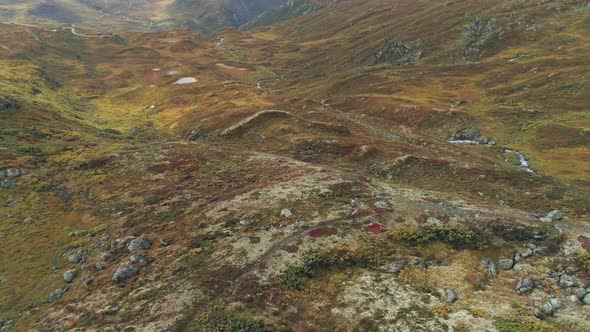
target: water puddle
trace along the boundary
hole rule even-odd
[[[172,84],[179,84],[177,85],[187,84],[196,83],[198,80],[194,77],[184,77],[179,79],[175,82]]]

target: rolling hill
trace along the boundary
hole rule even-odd
[[[311,2],[219,2],[157,1],[118,2],[0,2],[0,16],[20,24],[0,23],[0,330],[262,331],[588,331],[590,314],[590,177],[590,60],[590,8],[586,1],[463,0],[459,1],[354,0]],[[99,11],[106,15],[90,25],[86,19]],[[194,25],[209,35],[174,27]],[[242,5],[239,16],[223,9]],[[146,33],[148,21],[153,22],[153,31]]]

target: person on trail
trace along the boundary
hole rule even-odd
[[[355,199],[352,199],[351,202],[351,207],[353,210],[350,215],[351,217],[357,215],[358,213],[357,203]]]

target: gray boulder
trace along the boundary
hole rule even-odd
[[[497,276],[498,272],[497,268],[494,262],[490,259],[486,257],[481,262],[488,270],[491,275],[493,276]]]
[[[142,238],[134,238],[134,239],[130,241],[128,247],[127,247],[130,252],[133,252],[141,249],[146,250],[150,248],[151,246],[150,242],[146,239]]]
[[[16,178],[20,176],[21,174],[21,170],[17,168],[9,168],[5,170],[6,174],[6,178]]]
[[[14,185],[15,181],[10,179],[5,179],[0,182],[0,186],[4,189],[10,189]]]
[[[457,293],[455,290],[448,288],[450,289],[446,289],[446,302],[450,304],[451,304],[457,301],[458,297]]]
[[[131,263],[136,264],[140,262],[141,260],[145,258],[145,255],[142,253],[138,253],[140,254],[135,254],[130,257],[130,259]]]
[[[380,267],[379,270],[386,272],[393,273],[398,273],[408,264],[408,260],[398,260],[386,265]]]
[[[74,254],[70,254],[67,259],[70,263],[74,263],[76,264],[82,262],[83,259],[82,256],[77,253],[72,253]]]
[[[77,275],[77,270],[75,269],[70,269],[72,270],[65,271],[63,277],[64,275],[64,280],[66,283],[70,283],[73,282],[73,281]]]
[[[546,217],[548,219],[552,221],[560,220],[563,219],[564,216],[562,212],[558,210],[554,210],[554,211],[549,212]]]
[[[516,284],[516,289],[519,294],[523,294],[532,291],[534,287],[534,283],[532,279],[528,278],[520,278],[517,285]]]
[[[563,274],[559,279],[558,283],[560,287],[564,288],[577,287],[584,287],[584,285],[577,277],[573,275]]]
[[[514,260],[509,258],[500,258],[498,262],[498,266],[499,266],[501,270],[505,270],[506,271],[512,269],[514,265]]]
[[[588,292],[585,288],[581,287],[576,289],[575,288],[574,294],[580,301],[584,301],[583,300],[588,293]]]
[[[584,298],[583,297],[582,302],[586,305],[590,305],[590,293],[586,294]]]
[[[458,132],[453,136],[453,140],[460,141],[474,141],[478,139],[479,139],[481,134],[479,129],[473,128],[469,128],[471,129],[465,129]]]
[[[139,271],[135,268],[131,267],[127,265],[121,265],[115,272],[112,277],[113,282],[122,282],[131,278],[135,276],[138,272]]]
[[[286,208],[282,209],[280,216],[284,217],[288,219],[290,219],[294,217],[294,215],[290,209]]]
[[[8,110],[11,109],[15,109],[17,108],[17,104],[11,100],[6,97],[2,96],[0,96],[0,111]]]
[[[563,304],[556,298],[550,298],[546,303],[542,305],[541,310],[545,315],[549,315],[551,316],[553,315],[563,307]]]
[[[14,319],[4,319],[0,318],[0,330],[9,330],[13,328],[15,326],[16,322]]]
[[[98,261],[100,262],[96,262],[95,266],[96,270],[100,271],[101,270],[105,269],[106,267],[106,263],[102,262]]]
[[[69,286],[66,286],[66,287],[58,289],[57,289],[50,295],[48,299],[48,303],[52,303],[55,302],[60,299],[63,295],[69,288]]]
[[[374,203],[374,206],[379,209],[389,209],[389,204],[387,202],[383,201],[379,201]]]

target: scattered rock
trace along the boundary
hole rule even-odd
[[[554,211],[549,212],[546,217],[548,219],[552,221],[561,220],[562,220],[564,216],[562,212],[558,210],[554,210]]]
[[[574,294],[578,300],[579,299],[580,301],[584,301],[583,300],[588,293],[588,292],[585,288],[581,287],[575,289]]]
[[[479,139],[481,134],[479,129],[475,128],[471,128],[469,129],[465,129],[458,132],[453,136],[453,140],[462,141],[474,141],[478,139]]]
[[[63,295],[69,288],[69,286],[65,286],[67,287],[57,289],[50,295],[48,299],[48,303],[52,303],[55,302],[60,299]]]
[[[449,288],[447,289],[446,290],[446,302],[450,304],[451,304],[457,301],[458,297],[457,292],[454,290]]]
[[[541,310],[545,315],[549,315],[551,316],[553,315],[563,307],[563,304],[556,298],[550,298],[546,303],[542,305]]]
[[[389,209],[389,204],[387,202],[383,201],[379,201],[374,203],[374,206],[379,209]]]
[[[489,273],[493,276],[496,276],[498,273],[497,267],[496,266],[490,259],[486,257],[480,262],[488,269]]]
[[[516,289],[519,294],[524,294],[529,292],[532,291],[534,287],[534,283],[532,279],[528,278],[524,277],[526,278],[520,278],[517,285],[516,284]]]
[[[251,222],[248,220],[242,219],[244,220],[240,220],[239,224],[243,226],[247,226],[251,225]]]
[[[294,215],[289,208],[285,208],[281,211],[280,216],[290,219],[294,217]]]
[[[517,272],[523,271],[527,271],[527,272],[531,271],[532,267],[532,265],[524,263],[517,263],[513,265],[513,270]]]
[[[385,196],[385,192],[383,190],[379,189],[374,189],[372,192],[372,196],[376,198],[382,197]]]
[[[15,181],[10,179],[4,179],[0,184],[0,186],[4,189],[10,189],[14,185]]]
[[[590,305],[590,293],[588,294],[586,294],[584,298],[583,297],[582,302],[586,305]]]
[[[573,275],[564,274],[559,278],[558,285],[563,288],[578,287],[584,287],[584,285],[577,277]]]
[[[106,263],[102,262],[96,262],[95,266],[96,270],[100,271],[106,268]]]
[[[133,252],[141,249],[146,250],[150,248],[151,246],[150,242],[146,239],[142,238],[134,238],[134,239],[130,241],[128,247],[126,248],[130,251],[128,252]]]
[[[17,104],[11,100],[6,97],[2,96],[0,96],[0,111],[8,110],[12,110],[17,108]]]
[[[405,260],[401,260],[395,261],[389,264],[379,267],[379,270],[386,272],[393,273],[399,273],[408,263],[408,261],[404,259]]]
[[[77,253],[72,253],[74,254],[70,254],[67,259],[71,263],[79,264],[78,263],[82,262],[83,258],[82,256]]]
[[[11,329],[15,326],[16,322],[14,319],[4,319],[0,318],[0,330],[7,330]]]
[[[422,47],[420,41],[408,42],[397,40],[392,40],[387,42],[384,48],[383,48],[370,58],[369,64],[375,66],[405,66],[419,59],[422,54]]]
[[[164,239],[162,239],[161,238],[160,243],[162,246],[166,246],[170,245],[170,242]]]
[[[77,270],[75,269],[70,269],[72,270],[65,271],[63,277],[64,275],[64,280],[66,283],[70,283],[73,282],[73,281],[77,275]]]
[[[308,222],[304,220],[301,220],[297,222],[297,226],[301,228],[305,228],[304,229],[309,227],[309,223]]]
[[[81,231],[77,230],[76,231],[70,232],[69,235],[71,237],[82,237],[83,235],[83,233]]]
[[[70,203],[73,197],[71,193],[65,188],[59,188],[56,194],[54,195],[57,197],[61,200],[63,204],[67,204]]]
[[[143,253],[139,253],[131,256],[130,259],[131,263],[136,264],[138,264],[141,260],[145,258],[145,255]]]
[[[12,179],[10,178],[16,178],[20,176],[21,174],[21,170],[17,168],[9,168],[5,170],[6,178]]]
[[[498,266],[499,266],[501,270],[505,270],[506,271],[512,269],[514,265],[514,260],[509,258],[500,258],[498,262]]]
[[[121,265],[115,272],[112,277],[113,282],[120,282],[124,281],[133,277],[137,274],[138,270],[135,268],[131,267],[127,265]]]
[[[148,257],[141,259],[138,264],[141,266],[146,266],[152,263],[155,259],[152,257]]]

